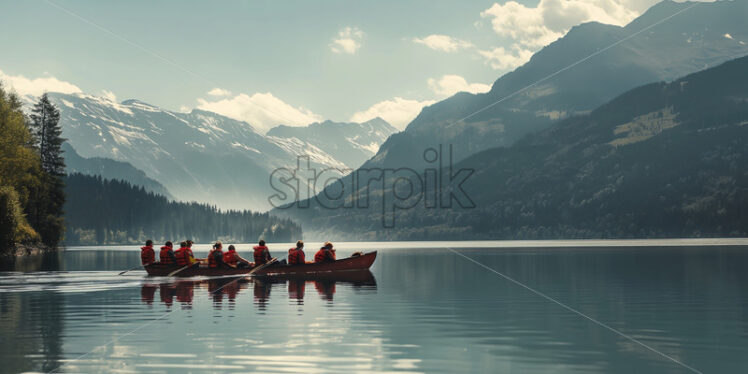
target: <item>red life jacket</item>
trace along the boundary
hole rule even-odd
[[[152,263],[155,262],[155,254],[154,250],[152,246],[143,246],[145,247],[141,247],[141,259],[142,265],[147,265]]]
[[[270,257],[268,249],[266,246],[255,246],[254,248],[253,246],[254,252],[254,258],[255,266],[264,264],[271,259],[270,258]]]
[[[334,254],[331,250],[327,250],[323,248],[322,248],[315,254],[314,261],[315,263],[330,262],[336,261],[335,260]]]
[[[236,266],[238,262],[238,259],[236,255],[236,251],[234,250],[229,250],[229,251],[223,254],[223,262],[231,266]]]
[[[191,251],[186,247],[180,247],[175,253],[176,260],[176,264],[179,266],[185,266],[190,264]]]
[[[303,250],[303,249],[296,248],[293,248],[289,249],[288,259],[288,263],[289,265],[293,265],[304,264],[305,262],[305,254]]]
[[[208,256],[208,263],[210,268],[218,268],[223,262],[224,255],[221,249],[217,248],[212,250],[211,251]]]
[[[162,264],[174,264],[176,261],[175,255],[172,247],[162,246],[160,249],[159,257]]]

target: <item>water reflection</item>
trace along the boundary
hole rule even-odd
[[[333,303],[337,284],[344,284],[355,289],[365,288],[371,290],[376,290],[377,285],[375,277],[369,270],[335,274],[295,276],[283,276],[250,278],[244,277],[227,277],[193,280],[176,280],[168,279],[157,282],[146,281],[141,287],[141,301],[147,305],[153,305],[158,290],[160,302],[168,307],[172,306],[175,300],[188,310],[191,306],[196,292],[207,294],[211,300],[214,309],[222,309],[225,299],[229,308],[233,308],[239,295],[248,293],[247,289],[251,287],[254,303],[260,311],[264,311],[270,298],[272,289],[277,288],[287,289],[288,299],[299,305],[303,305],[307,287],[313,288],[321,299],[329,304]]]
[[[359,277],[273,278],[261,279],[227,278],[180,279],[149,277],[140,269],[119,277],[119,272],[138,263],[137,252],[89,251],[66,252],[48,269],[37,259],[0,276],[0,372],[47,371],[66,364],[59,372],[277,372],[411,372],[445,373],[466,372],[571,373],[682,373],[683,368],[567,311],[444,249],[407,249],[385,251],[373,268]],[[748,364],[748,248],[699,248],[463,250],[471,258],[510,276],[704,372],[744,372]],[[72,361],[90,351],[84,360]]]

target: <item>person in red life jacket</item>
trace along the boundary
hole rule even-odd
[[[317,263],[334,262],[336,259],[335,253],[333,248],[333,244],[330,242],[326,242],[314,256],[314,262]]]
[[[270,256],[269,250],[264,240],[260,240],[257,246],[253,246],[254,254],[254,260],[255,266],[262,265],[266,263],[272,259],[271,254]]]
[[[167,265],[172,265],[176,264],[176,259],[175,254],[173,250],[173,244],[171,241],[167,241],[164,246],[160,248],[159,258],[161,263]]]
[[[143,266],[149,265],[155,262],[155,253],[153,247],[153,241],[149,239],[145,242],[145,246],[141,247],[141,262]]]
[[[304,245],[303,241],[299,240],[296,244],[296,247],[289,249],[288,256],[288,265],[300,265],[305,264],[305,254],[303,250]]]
[[[234,268],[239,267],[250,267],[250,262],[238,255],[234,245],[230,245],[227,252],[223,254],[223,262],[229,266]]]
[[[175,253],[176,264],[181,267],[186,266],[192,264],[195,260],[191,250],[188,246],[188,242],[181,242],[180,247]]]
[[[213,245],[213,249],[209,252],[208,259],[208,266],[211,268],[218,268],[224,266],[224,254],[222,250],[222,244],[219,240]]]
[[[186,241],[188,250],[188,252],[191,258],[191,263],[201,262],[205,262],[208,260],[206,259],[195,258],[193,253],[192,251],[192,247],[194,242],[192,240],[188,240]]]

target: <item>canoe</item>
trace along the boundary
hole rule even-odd
[[[309,263],[301,265],[291,265],[274,264],[261,269],[251,275],[264,276],[289,275],[320,274],[337,272],[356,271],[365,270],[370,268],[376,259],[377,252],[373,251],[359,256],[340,259],[333,262],[323,263]],[[174,276],[180,277],[211,276],[223,276],[242,275],[247,274],[252,271],[253,267],[241,268],[233,268],[227,267],[215,268],[211,268],[204,266],[197,266],[183,270]],[[173,271],[181,267],[173,265],[165,265],[159,262],[157,262],[144,267],[149,276],[166,276]]]

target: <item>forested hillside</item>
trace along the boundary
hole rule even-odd
[[[148,192],[142,187],[133,186],[126,182],[78,174],[73,174],[66,177],[67,203],[65,207],[67,228],[65,241],[67,245],[88,244],[135,244],[151,238],[157,242],[191,239],[197,242],[210,242],[218,239],[230,242],[253,242],[261,238],[270,241],[290,241],[301,237],[301,228],[288,219],[281,219],[265,213],[256,213],[248,211],[222,211],[213,206],[195,203],[170,202],[165,197]]]
[[[306,231],[327,232],[337,227],[335,234],[365,239],[480,239],[625,238],[687,237],[730,237],[748,235],[748,83],[748,57],[742,57],[715,68],[687,76],[674,82],[650,84],[626,93],[587,115],[570,118],[549,129],[525,137],[512,147],[491,149],[477,154],[454,166],[454,170],[473,167],[474,173],[462,187],[475,206],[471,209],[451,208],[437,209],[425,207],[425,196],[432,196],[433,188],[397,205],[413,208],[396,210],[394,228],[383,229],[382,212],[392,211],[378,198],[371,198],[369,208],[324,209],[313,201],[310,209],[292,209],[285,212],[302,222]],[[373,185],[363,197],[408,196],[408,191],[393,192]],[[439,195],[448,199],[457,186],[444,186]]]

